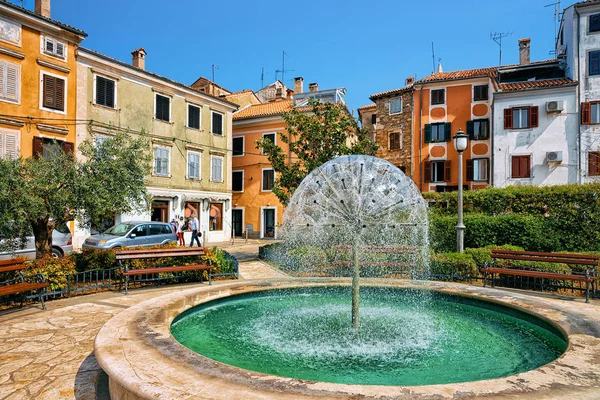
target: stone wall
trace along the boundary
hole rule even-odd
[[[377,157],[383,158],[402,169],[406,175],[412,178],[411,158],[412,154],[412,125],[413,103],[413,93],[411,88],[398,94],[395,94],[375,99],[376,107],[376,114],[375,139],[380,147],[377,153]],[[402,97],[402,112],[390,115],[390,100],[397,97]],[[390,141],[389,139],[390,133],[400,132],[400,149],[396,150],[390,150]],[[368,123],[370,124],[370,115]]]

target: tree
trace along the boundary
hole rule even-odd
[[[286,154],[280,146],[265,138],[257,142],[256,148],[263,150],[277,175],[272,191],[285,206],[301,182],[311,171],[337,156],[357,154],[374,155],[378,147],[377,143],[372,140],[367,128],[360,128],[355,120],[341,104],[322,103],[315,99],[311,99],[307,108],[300,109],[294,108],[282,115],[287,125],[287,134],[279,133],[280,141],[289,145],[289,154]]]
[[[41,258],[52,251],[52,232],[55,226],[75,219],[85,226],[98,222],[109,213],[123,213],[147,208],[147,195],[144,179],[151,171],[151,145],[145,134],[136,137],[124,132],[118,132],[112,137],[101,142],[84,141],[79,149],[85,161],[76,160],[74,153],[65,153],[54,143],[48,143],[45,156],[38,154],[34,158],[0,159],[0,237],[10,238],[4,242],[4,247],[14,248],[24,241],[25,236],[32,231],[35,238],[36,258]]]

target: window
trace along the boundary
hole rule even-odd
[[[47,159],[52,158],[61,152],[68,153],[74,153],[74,144],[71,142],[66,142],[58,141],[46,138],[34,137],[33,140],[33,157],[37,159],[41,156]]]
[[[212,231],[218,231],[223,230],[222,218],[223,212],[223,203],[210,203],[209,230]]]
[[[489,167],[489,158],[483,158],[477,159],[467,160],[466,167],[467,165],[467,181],[481,181],[486,182],[488,181]]]
[[[589,32],[591,33],[600,31],[600,14],[594,14],[589,16]]]
[[[591,176],[600,176],[600,152],[589,152],[588,155],[588,175]]]
[[[211,159],[211,181],[218,182],[223,182],[223,164],[222,166],[223,161],[223,157],[217,156],[212,156]]]
[[[401,113],[402,111],[402,99],[400,98],[392,98],[390,102],[390,114],[394,114]]]
[[[436,123],[432,124],[425,124],[425,143],[440,142],[446,142],[450,141],[451,137],[451,123]]]
[[[18,65],[3,61],[0,61],[0,100],[15,103],[20,103],[20,66]]]
[[[51,110],[65,111],[66,94],[65,91],[65,80],[58,77],[45,74],[42,74],[42,107]]]
[[[445,104],[445,89],[439,89],[435,90],[431,90],[431,105],[441,105]]]
[[[232,141],[233,143],[233,151],[232,155],[235,156],[240,156],[244,155],[244,137],[234,137]]]
[[[474,90],[473,97],[474,101],[483,101],[488,100],[488,85],[476,85],[475,87],[474,85]]]
[[[170,98],[156,93],[155,100],[155,117],[157,120],[161,120],[166,122],[170,122]]]
[[[99,76],[95,76],[96,81],[95,90],[96,94],[95,99],[95,104],[113,108],[115,107],[115,81]]]
[[[397,150],[401,149],[401,139],[400,141],[401,136],[400,132],[393,132],[389,134],[389,149],[392,150]]]
[[[467,133],[471,140],[485,140],[489,139],[489,119],[481,119],[479,120],[467,121]]]
[[[232,174],[232,191],[235,192],[243,192],[244,190],[244,172],[245,171],[242,170],[238,171],[233,171]]]
[[[263,139],[265,139],[269,140],[273,143],[276,144],[276,134],[274,133],[266,133],[268,134],[263,134]],[[263,156],[265,154],[264,149],[262,152]]]
[[[599,75],[600,73],[600,51],[593,51],[589,52],[589,75]]]
[[[515,129],[532,128],[538,126],[538,106],[533,106],[531,107],[523,107],[504,109],[504,129]]]
[[[196,129],[200,129],[200,119],[201,111],[200,107],[189,104],[188,105],[188,125],[186,125],[190,128]]]
[[[425,162],[424,167],[424,178],[425,182],[439,182],[450,181],[450,161],[446,160],[444,161],[437,161]]]
[[[155,150],[154,175],[167,176],[169,175],[169,157],[170,149],[163,147],[156,147]]]
[[[0,128],[0,158],[15,159],[19,157],[19,131]]]
[[[272,191],[274,184],[275,173],[273,169],[263,169],[262,172],[262,191]]]
[[[512,156],[512,170],[511,177],[516,179],[521,178],[530,178],[530,155],[525,155],[521,156]]]
[[[372,114],[371,117],[371,123],[372,125],[376,125],[376,114]]]
[[[583,125],[596,124],[600,124],[600,102],[583,102],[581,105],[581,122]]]
[[[223,135],[223,114],[215,112],[212,112],[211,125],[211,133],[219,135]]]
[[[140,225],[136,227],[135,227],[131,234],[136,234],[136,237],[140,237],[147,236],[147,229],[149,225]]]
[[[43,49],[44,53],[61,59],[66,59],[66,50],[67,46],[63,43],[48,37],[44,37],[44,47]]]
[[[187,158],[188,161],[187,166],[187,175],[188,179],[200,179],[200,164],[201,156],[199,152],[187,151]]]

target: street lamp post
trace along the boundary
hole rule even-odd
[[[462,153],[467,149],[468,141],[468,136],[460,128],[454,137],[453,136],[455,149],[458,153],[458,221],[456,226],[457,234],[457,252],[462,253],[464,249],[464,236],[465,226],[463,223],[463,172]]]

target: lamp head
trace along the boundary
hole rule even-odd
[[[460,128],[453,138],[454,140],[454,144],[456,151],[460,153],[466,150],[468,145],[468,135],[463,132]]]

